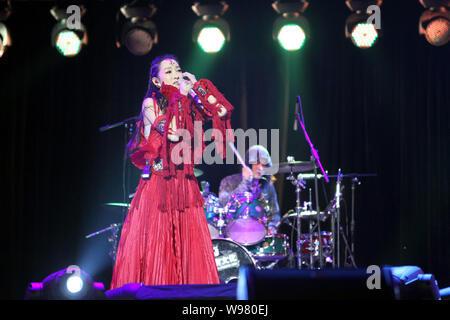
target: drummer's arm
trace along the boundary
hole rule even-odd
[[[272,215],[269,225],[276,227],[278,227],[279,224],[281,219],[280,213],[279,202],[278,204],[277,194],[274,185],[271,183],[269,187],[269,202],[270,208]]]
[[[251,182],[250,180],[242,179],[240,181],[238,185],[236,187],[236,182],[234,179],[235,176],[230,176],[223,179],[220,184],[219,191],[219,199],[223,206],[224,205],[231,199],[233,195],[241,193],[248,192]]]

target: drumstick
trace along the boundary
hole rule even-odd
[[[233,143],[230,140],[229,145],[235,154],[242,166],[246,167],[248,168],[245,163],[245,162],[242,158],[238,151],[235,147]]]

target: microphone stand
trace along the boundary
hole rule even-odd
[[[319,265],[321,269],[323,266],[323,250],[321,230],[320,223],[320,209],[319,205],[318,184],[318,178],[317,169],[320,168],[322,172],[324,178],[327,183],[329,182],[329,179],[321,164],[317,150],[314,147],[311,141],[304,125],[300,118],[300,114],[297,109],[295,115],[296,119],[300,124],[311,150],[311,159],[314,164],[314,171],[315,179],[314,177],[315,189],[315,195],[317,218],[318,235],[319,253]],[[300,96],[297,96],[297,101],[301,104]],[[294,125],[295,130],[296,125]]]
[[[134,116],[113,124],[106,125],[99,128],[99,132],[105,132],[114,128],[122,126],[126,129],[124,132],[124,144],[123,165],[122,176],[123,198],[123,203],[127,203],[129,205],[129,180],[127,183],[127,172],[129,174],[129,167],[127,168],[128,150],[127,148],[128,142],[134,131],[136,122],[141,119],[140,116]],[[128,210],[129,206],[121,208],[122,210],[122,221],[124,221]],[[116,249],[114,247],[113,251]]]
[[[122,225],[122,223],[115,223],[110,225],[110,226],[85,236],[86,239],[93,237],[105,232],[110,231],[111,231],[111,234],[107,241],[111,243],[111,248],[109,254],[112,259],[114,264],[116,257],[118,241],[118,236],[119,230]]]
[[[135,116],[113,124],[102,126],[104,127],[99,128],[100,133],[101,132],[104,132],[109,130],[120,126],[124,126],[126,127],[130,125],[130,124],[134,124],[136,121],[140,120],[140,118],[139,116]]]

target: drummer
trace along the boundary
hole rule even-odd
[[[273,184],[275,177],[264,175],[264,168],[272,165],[271,157],[266,148],[260,145],[255,145],[250,147],[246,154],[245,159],[246,166],[243,166],[241,173],[231,175],[222,179],[219,188],[219,200],[222,206],[225,206],[232,198],[235,195],[247,192],[252,194],[254,199],[264,198],[268,202],[270,209],[269,213],[260,212],[261,216],[258,218],[264,218],[263,215],[267,215],[268,223],[268,233],[274,235],[280,222],[280,211],[276,191]]]

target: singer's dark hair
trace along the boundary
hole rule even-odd
[[[148,84],[146,93],[144,96],[143,101],[147,98],[152,98],[154,93],[157,102],[162,113],[165,113],[167,109],[169,101],[161,94],[159,88],[153,83],[152,79],[158,75],[162,61],[169,59],[175,60],[179,63],[178,59],[175,55],[171,54],[165,54],[155,58],[150,64]],[[135,146],[139,145],[140,139],[140,133],[142,128],[144,124],[143,117],[143,112],[142,109],[139,118],[140,124],[135,130],[135,131],[127,146],[129,153]]]
[[[159,105],[160,110],[164,113],[166,110],[168,105],[168,101],[160,92],[159,88],[155,86],[152,80],[155,77],[157,77],[160,70],[160,66],[163,61],[169,59],[175,60],[179,63],[178,59],[175,55],[171,54],[165,54],[155,58],[151,63],[149,73],[148,85],[146,95],[145,93],[144,99],[153,97],[152,96],[155,92],[155,98]]]

